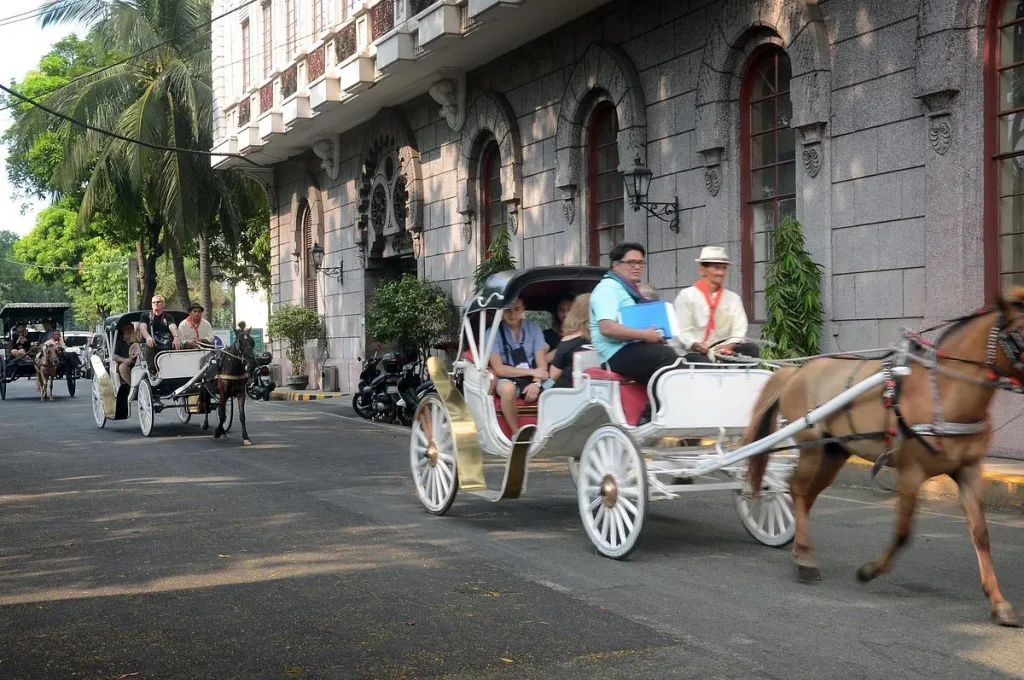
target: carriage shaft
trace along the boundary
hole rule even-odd
[[[878,372],[846,390],[809,413],[768,436],[741,447],[731,452],[723,452],[713,459],[695,468],[684,476],[691,477],[698,477],[731,465],[755,455],[763,453],[802,430],[813,426],[846,406],[864,394],[880,386],[885,381],[885,373]],[[908,367],[893,367],[890,372],[895,375],[904,376],[909,375],[912,370]]]

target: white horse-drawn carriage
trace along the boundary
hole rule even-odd
[[[126,323],[131,322],[135,328],[146,311],[135,311],[109,317],[104,322],[101,342],[91,358],[94,373],[92,397],[92,407],[97,427],[103,428],[108,420],[115,421],[130,419],[133,409],[137,414],[142,435],[149,437],[152,433],[155,415],[166,409],[173,409],[181,423],[188,423],[193,414],[202,413],[199,379],[203,371],[204,360],[209,353],[210,349],[175,350],[158,353],[154,359],[158,369],[157,376],[150,376],[143,358],[139,356],[130,374],[130,384],[122,381],[114,355],[119,345],[129,352],[134,351],[121,335]],[[230,430],[234,414],[234,400],[227,400],[225,430]],[[180,311],[166,311],[179,326],[188,315]],[[210,411],[217,408],[217,396],[210,396]]]
[[[464,305],[460,346],[453,367],[463,375],[461,390],[453,382],[443,361],[432,357],[427,364],[438,392],[423,399],[413,424],[410,450],[412,470],[418,497],[427,510],[440,516],[450,508],[459,490],[493,501],[518,497],[526,488],[528,461],[540,457],[567,457],[577,491],[579,511],[588,536],[601,555],[622,559],[636,547],[644,528],[649,502],[704,491],[731,492],[743,526],[758,542],[775,547],[786,545],[793,539],[795,522],[788,482],[799,452],[791,448],[796,430],[837,410],[832,403],[752,444],[729,451],[746,428],[754,404],[772,373],[752,363],[695,367],[682,361],[655,374],[651,389],[607,370],[592,350],[575,354],[572,387],[546,389],[534,405],[518,402],[520,429],[512,433],[501,415],[488,362],[498,340],[502,311],[521,298],[528,311],[552,311],[560,295],[590,293],[607,271],[597,267],[542,267],[493,275],[481,292]],[[760,493],[754,496],[746,486],[747,457],[772,451]],[[500,487],[489,487],[484,476],[483,453],[505,460],[505,470]],[[850,399],[881,384],[879,376],[854,387],[844,396]],[[654,401],[651,422],[640,424],[642,411]]]

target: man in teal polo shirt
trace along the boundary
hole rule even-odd
[[[602,360],[615,372],[644,384],[648,383],[655,372],[661,368],[675,363],[680,358],[655,329],[636,330],[618,323],[619,309],[648,300],[637,288],[643,278],[646,265],[646,252],[642,244],[624,243],[615,246],[610,253],[611,269],[592,292],[590,302],[590,327],[592,344]]]

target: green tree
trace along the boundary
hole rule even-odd
[[[286,344],[286,354],[292,367],[292,373],[296,376],[305,375],[305,360],[304,349],[307,342],[319,337],[322,319],[313,311],[303,306],[297,305],[282,305],[270,317],[267,330],[270,337],[275,340],[283,340]]]
[[[768,341],[764,354],[765,358],[791,358],[814,355],[819,351],[823,312],[820,289],[821,277],[821,265],[814,263],[804,247],[804,240],[800,223],[791,217],[786,217],[773,232],[773,256],[766,273],[766,293],[767,321],[762,330],[762,338]]]
[[[211,81],[210,42],[194,38],[205,33],[211,14],[211,0],[53,0],[43,7],[42,24],[85,22],[91,26],[107,54],[132,54],[149,49],[144,55],[99,74],[82,79],[49,96],[46,103],[58,110],[95,125],[151,144],[206,152],[212,148],[214,108]],[[142,301],[148,300],[156,286],[156,262],[167,251],[171,256],[178,298],[185,299],[189,294],[184,264],[186,243],[198,242],[203,306],[210,306],[209,243],[218,234],[233,245],[249,216],[250,199],[264,195],[248,185],[256,183],[235,173],[213,172],[208,156],[185,152],[158,151],[60,123],[56,128],[66,139],[64,159],[53,176],[57,185],[68,192],[84,173],[89,175],[79,211],[79,228],[83,228],[98,211],[108,213],[120,224],[137,226]]]
[[[24,274],[31,268],[17,259],[14,249],[14,245],[18,240],[18,234],[3,229],[0,233],[0,307],[9,303],[61,301],[66,299],[66,293],[57,285],[46,285],[27,279]]]
[[[385,281],[378,285],[372,296],[366,315],[366,331],[377,342],[396,345],[403,354],[426,357],[433,345],[450,331],[452,324],[452,307],[450,299],[443,289],[435,283],[412,274],[406,274],[401,279]]]
[[[89,323],[119,311],[127,311],[127,261],[131,254],[129,247],[113,245],[102,236],[103,221],[94,221],[84,233],[77,228],[77,215],[72,198],[65,198],[38,213],[35,229],[12,245],[17,259],[32,265],[26,270],[25,279],[44,285],[58,286],[66,291],[67,297],[72,303],[75,319],[82,323]]]

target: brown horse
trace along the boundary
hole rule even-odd
[[[55,345],[43,343],[39,348],[34,359],[37,382],[36,386],[40,394],[40,401],[48,400],[53,401],[53,384],[59,362],[57,349]],[[47,385],[49,390],[47,394]]]
[[[982,465],[993,435],[987,414],[996,388],[1018,390],[1024,374],[1022,328],[1024,324],[1024,287],[1015,287],[999,298],[997,305],[953,321],[934,345],[915,333],[906,336],[904,348],[883,361],[851,358],[817,358],[798,368],[779,369],[762,390],[744,439],[745,444],[764,437],[775,429],[779,416],[791,423],[866,378],[896,364],[910,365],[911,375],[890,381],[795,435],[798,444],[812,444],[800,450],[799,463],[790,483],[795,510],[794,556],[801,581],[819,580],[820,574],[809,527],[809,513],[819,493],[830,485],[851,454],[897,468],[899,504],[894,541],[880,556],[858,568],[857,577],[865,583],[888,571],[895,554],[907,543],[921,485],[928,479],[945,473],[956,482],[977,555],[983,590],[989,599],[992,617],[1003,626],[1020,626],[1020,620],[999,589],[991,558],[989,535],[983,508],[984,488]],[[751,489],[760,490],[769,453],[751,457],[749,471]],[[833,442],[814,444],[828,438]]]

